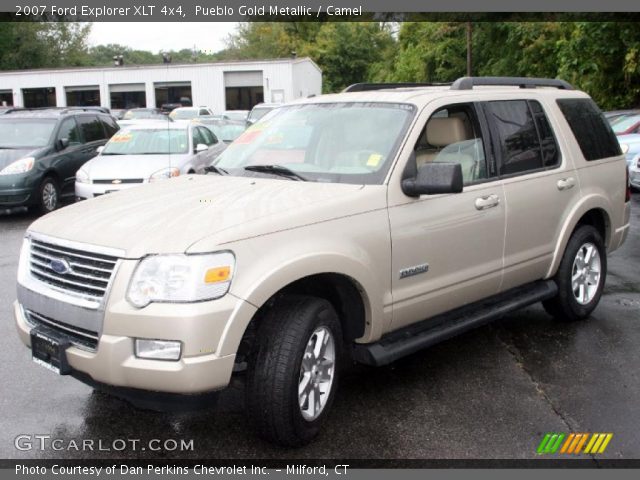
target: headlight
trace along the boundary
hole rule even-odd
[[[87,171],[83,169],[80,169],[76,174],[76,181],[79,183],[90,183],[90,179],[89,175]]]
[[[10,164],[0,171],[0,175],[19,174],[24,173],[30,171],[33,167],[36,160],[32,157],[25,157]]]
[[[629,151],[629,145],[627,144],[622,143],[620,146],[622,153],[625,154]]]
[[[173,167],[169,168],[165,168],[154,173],[150,176],[149,181],[152,182],[157,180],[161,180],[179,176],[180,172],[178,168]]]
[[[130,303],[136,307],[141,308],[153,302],[184,303],[211,300],[222,297],[228,292],[234,272],[235,258],[231,252],[220,252],[211,254],[203,254],[155,255],[144,258],[136,268],[128,289],[127,298]]]

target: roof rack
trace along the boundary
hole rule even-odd
[[[343,93],[348,92],[356,92],[371,91],[385,89],[406,88],[421,87],[444,86],[452,85],[450,83],[357,83],[349,86],[343,90]]]
[[[460,77],[451,86],[451,90],[470,90],[477,86],[516,86],[521,88],[552,87],[565,90],[572,90],[575,88],[566,81],[558,79],[517,77]]]

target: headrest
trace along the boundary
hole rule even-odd
[[[433,118],[428,121],[426,130],[427,138],[427,142],[431,145],[437,147],[444,147],[451,144],[467,140],[466,130],[463,120],[457,117],[451,117],[447,118]]]

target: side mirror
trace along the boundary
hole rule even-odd
[[[69,146],[69,139],[67,138],[62,138],[57,141],[57,146],[56,144],[57,150],[63,150]]]
[[[197,144],[194,151],[196,152],[194,153],[199,153],[208,150],[209,147],[207,145],[203,144]]]
[[[105,147],[104,146],[100,146],[96,148],[96,152],[99,154],[103,151]]]
[[[417,197],[421,195],[427,195],[453,193],[459,193],[463,191],[463,181],[461,165],[457,163],[426,163],[418,169],[417,174],[414,178],[405,178],[401,184],[403,192],[408,196]]]

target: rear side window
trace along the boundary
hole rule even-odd
[[[76,117],[79,124],[84,137],[86,143],[97,141],[105,139],[105,135],[102,123],[98,120],[97,116],[89,115],[84,115]]]
[[[515,174],[543,168],[543,161],[541,147],[533,115],[526,100],[509,100],[507,101],[496,101],[488,102],[486,110],[489,122],[493,128],[499,144],[500,175],[506,175]]]
[[[620,146],[610,126],[593,100],[589,99],[558,99],[557,103],[569,125],[579,145],[585,160],[590,161],[621,155]]]
[[[103,123],[104,129],[106,133],[107,138],[111,138],[119,129],[119,127],[116,122],[112,117],[108,116],[101,116],[100,118]]]

